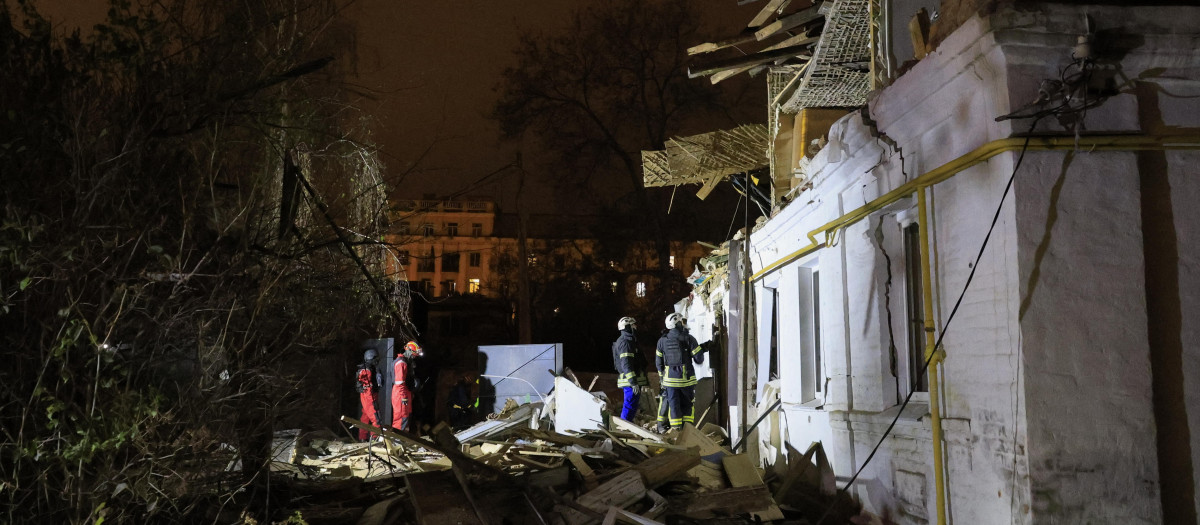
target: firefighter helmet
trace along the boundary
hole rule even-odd
[[[413,356],[419,356],[423,355],[423,350],[418,343],[414,341],[410,341],[405,344],[404,349],[404,353]]]
[[[627,316],[620,319],[617,324],[619,330],[624,330],[628,327],[634,327],[636,324],[636,320],[632,317]]]
[[[375,349],[371,348],[366,348],[363,354],[363,359],[365,363],[372,364],[376,361],[378,357],[378,353]]]
[[[668,315],[665,321],[665,325],[667,329],[673,329],[680,325],[685,323],[686,319],[682,315],[678,313],[673,313]]]

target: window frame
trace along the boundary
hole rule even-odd
[[[920,373],[925,361],[924,310],[924,301],[922,283],[920,240],[921,226],[915,219],[915,214],[904,214],[897,216],[901,246],[903,250],[903,263],[904,343],[905,376],[900,389],[905,397],[910,393],[929,395],[928,373]]]
[[[460,272],[461,266],[461,252],[443,252],[440,258],[441,270],[444,273],[456,273]]]

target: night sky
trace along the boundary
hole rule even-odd
[[[359,78],[353,79],[358,91],[371,95],[354,101],[377,121],[372,139],[381,146],[384,162],[393,177],[412,169],[392,191],[393,198],[419,198],[430,193],[442,197],[455,193],[481,177],[513,162],[519,148],[527,160],[538,156],[529,146],[501,142],[497,125],[487,117],[498,95],[495,89],[502,70],[516,62],[512,52],[523,30],[552,34],[567,25],[574,9],[587,3],[557,0],[453,0],[433,2],[403,2],[392,0],[356,0],[346,3],[343,14],[358,26],[356,54],[338,59],[351,60]],[[711,40],[734,34],[761,9],[761,2],[738,7],[736,0],[706,0],[695,4],[706,14],[706,34]],[[106,10],[107,0],[40,0],[42,10],[63,32],[101,22]],[[515,182],[507,174],[467,195],[493,198],[508,212],[515,208]],[[761,79],[752,79],[752,84],[761,90]]]

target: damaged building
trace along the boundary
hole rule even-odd
[[[823,444],[839,486],[888,523],[1195,523],[1198,439],[1190,430],[1200,419],[1200,335],[1194,321],[1200,314],[1200,179],[1199,32],[1197,7],[986,2],[936,3],[836,0],[815,4],[768,0],[759,15],[733,37],[695,47],[694,75],[716,83],[739,73],[760,74],[768,88],[767,124],[674,139],[662,151],[642,152],[647,186],[698,185],[700,196],[723,180],[738,184],[770,213],[703,261],[692,296],[679,305],[695,326],[722,326],[727,349],[716,377],[730,436],[749,435],[749,453],[769,470],[815,441]]]

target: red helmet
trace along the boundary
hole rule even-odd
[[[418,356],[423,355],[423,349],[414,341],[410,341],[405,344],[404,349],[405,353]]]

